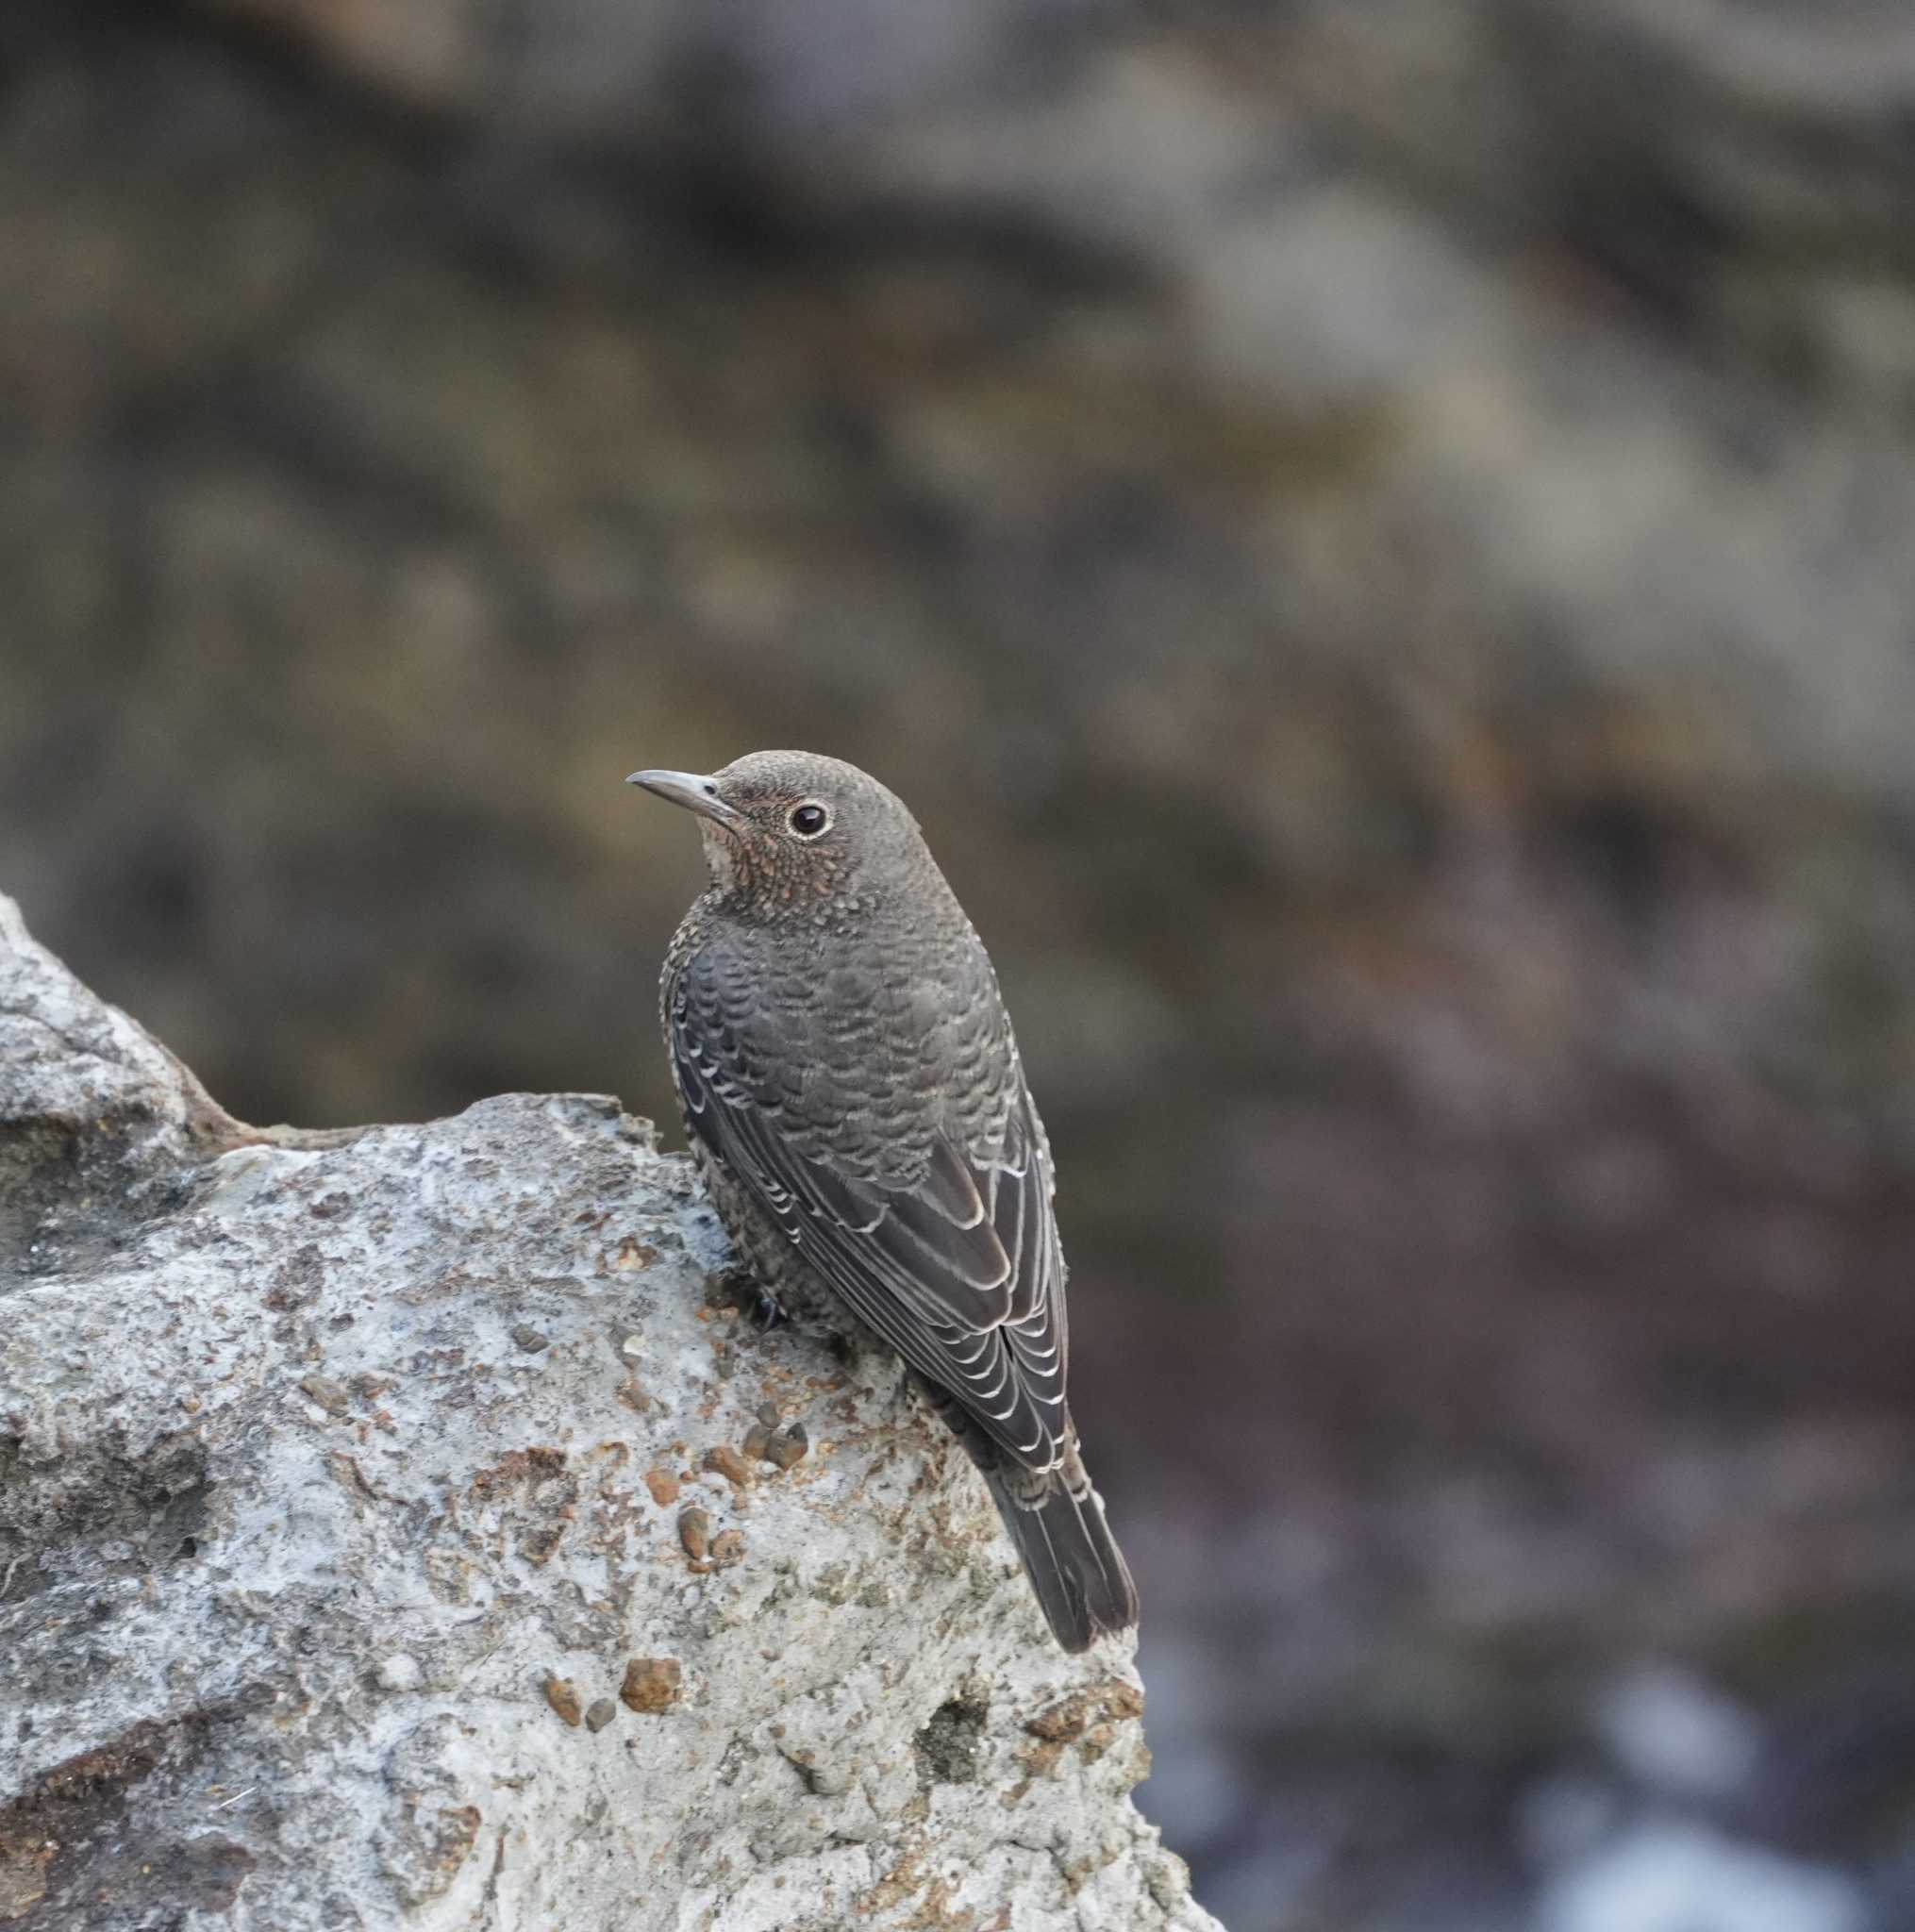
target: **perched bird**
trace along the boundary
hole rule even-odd
[[[674,933],[662,975],[660,1018],[691,1142],[733,1241],[776,1302],[819,1307],[820,1291],[901,1356],[987,1479],[1057,1641],[1069,1652],[1138,1621],[1137,1592],[1086,1471],[1066,1400],[1065,1267],[1054,1213],[1051,1157],[988,955],[900,799],[850,764],[805,752],[746,755],[710,776],[648,769],[627,780],[696,813],[711,880]]]

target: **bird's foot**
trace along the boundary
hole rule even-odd
[[[728,1271],[724,1284],[733,1304],[758,1333],[768,1333],[785,1324],[789,1318],[787,1309],[778,1297],[754,1275],[742,1269]]]

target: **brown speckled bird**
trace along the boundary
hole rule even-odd
[[[1138,1621],[1137,1593],[1085,1469],[1066,1401],[1065,1269],[1054,1212],[1051,1158],[988,956],[900,799],[859,769],[823,756],[783,750],[748,755],[711,775],[644,770],[629,780],[696,813],[712,880],[676,930],[661,979],[661,1021],[691,1142],[731,1238],[774,1299],[818,1306],[820,1289],[902,1357],[987,1479],[1057,1641],[1070,1652]]]

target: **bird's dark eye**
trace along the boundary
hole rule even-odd
[[[801,838],[811,839],[823,833],[831,823],[829,811],[822,805],[808,801],[793,807],[788,814],[788,823],[791,830]]]

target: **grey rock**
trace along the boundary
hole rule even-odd
[[[824,1924],[1013,1923],[1021,1928],[1213,1926],[1126,1794],[1146,1770],[1129,1644],[1069,1660],[1049,1645],[980,1482],[886,1369],[862,1378],[797,1333],[754,1338],[705,1293],[724,1251],[690,1170],[606,1096],[506,1094],[448,1119],[309,1145],[227,1121],[169,1054],[67,975],[0,900],[0,1143],[31,1156],[6,1172],[12,1216],[0,1249],[0,1919],[26,1932],[135,1926],[532,1925],[758,1932]],[[776,1482],[745,1489],[694,1473],[703,1449],[741,1436],[763,1402],[818,1418],[812,1453]],[[110,1245],[34,1184],[41,1165],[100,1158],[122,1206]],[[736,1565],[693,1574],[649,1474],[738,1534]],[[596,1739],[632,1658],[675,1676],[679,1696]],[[638,1327],[645,1338],[642,1403],[609,1339]],[[530,1317],[550,1345],[529,1356],[515,1337]]]
[[[183,1150],[193,1124],[217,1112],[202,1089],[169,1053],[121,1011],[91,996],[54,958],[32,943],[16,905],[0,897],[0,1116],[13,1136],[34,1128],[93,1139],[116,1130],[154,1143],[153,1152]]]

